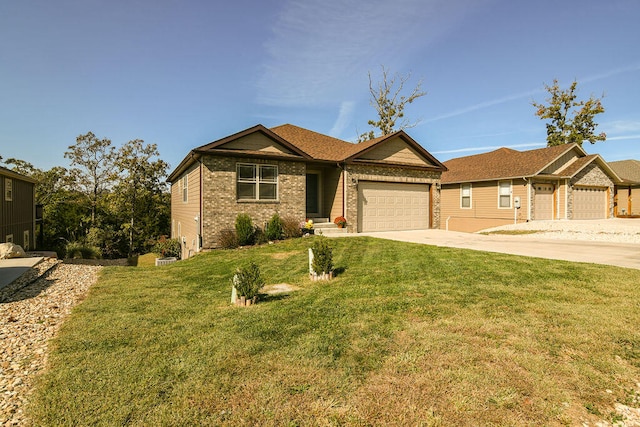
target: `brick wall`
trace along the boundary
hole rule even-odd
[[[272,215],[277,212],[281,217],[293,217],[302,221],[305,217],[305,184],[306,165],[302,162],[281,161],[251,158],[244,158],[205,156],[203,160],[203,247],[211,248],[216,246],[217,236],[220,231],[226,229],[235,229],[235,221],[238,214],[243,213],[250,215],[254,223],[262,228]],[[236,194],[236,163],[270,164],[278,166],[278,193],[279,197],[277,201],[238,201]]]
[[[347,228],[348,232],[356,232],[358,229],[358,190],[356,182],[361,180],[366,181],[374,181],[408,183],[414,183],[433,184],[440,183],[441,172],[423,170],[367,165],[347,165],[346,170],[346,210]],[[432,221],[431,228],[440,228],[440,191],[435,189],[432,185],[431,192],[431,203],[430,208],[432,212]]]

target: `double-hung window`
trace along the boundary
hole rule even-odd
[[[188,175],[185,175],[181,180],[182,200],[185,203],[189,202],[188,201]]]
[[[278,168],[274,165],[252,164],[241,163],[237,165],[237,200],[277,200]]]
[[[460,205],[462,209],[470,209],[472,205],[472,201],[471,190],[472,186],[470,182],[466,184],[461,184],[460,189],[461,198],[460,201]]]
[[[499,181],[499,208],[511,208],[511,204],[512,188],[511,181]]]

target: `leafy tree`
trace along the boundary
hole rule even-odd
[[[165,199],[161,195],[168,191],[164,180],[169,164],[158,158],[159,153],[155,144],[144,144],[143,140],[137,139],[128,142],[117,151],[115,158],[115,169],[117,173],[117,183],[113,189],[116,204],[122,214],[120,220],[120,227],[128,235],[128,251],[129,255],[141,249],[148,238],[157,233],[168,223],[169,209]],[[165,224],[161,224],[163,217],[164,212]]]
[[[382,135],[387,135],[396,131],[396,124],[398,120],[402,120],[399,124],[399,129],[407,129],[415,126],[417,122],[410,123],[404,116],[404,110],[407,104],[411,104],[417,99],[427,94],[421,90],[422,81],[418,82],[415,88],[405,95],[403,94],[406,84],[412,75],[405,75],[395,74],[391,76],[386,68],[382,65],[382,81],[376,86],[374,86],[370,72],[368,73],[369,79],[369,89],[371,96],[370,103],[375,109],[378,115],[378,120],[369,120],[368,124],[373,127],[379,129]],[[360,135],[357,142],[367,141],[376,137],[375,130],[371,130]]]
[[[548,105],[532,102],[533,106],[537,109],[535,114],[542,119],[547,119],[552,122],[546,124],[547,130],[547,146],[554,146],[569,143],[578,143],[581,147],[584,140],[594,144],[598,141],[606,141],[606,133],[595,134],[597,125],[594,121],[594,116],[605,111],[600,98],[591,97],[585,101],[576,101],[577,80],[573,82],[569,88],[564,90],[559,87],[558,80],[554,78],[553,85],[549,86],[545,84],[545,89],[552,95],[546,99]]]
[[[114,178],[113,173],[115,157],[115,150],[110,140],[106,138],[98,139],[91,131],[86,134],[76,137],[76,144],[68,147],[69,151],[65,152],[65,158],[71,159],[71,166],[75,166],[70,170],[70,174],[76,186],[87,196],[90,203],[90,225],[93,226],[96,222],[96,214],[101,198],[105,191],[111,187]]]

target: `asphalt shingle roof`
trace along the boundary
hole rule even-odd
[[[633,182],[640,183],[640,161],[631,159],[632,160],[627,160],[611,162],[608,162],[609,166],[624,180],[629,182]]]
[[[442,184],[450,183],[480,181],[521,177],[528,177],[536,175],[553,161],[566,152],[574,148],[576,144],[563,145],[525,151],[519,151],[507,148],[502,148],[486,153],[452,159],[443,163],[449,170],[442,173]]]

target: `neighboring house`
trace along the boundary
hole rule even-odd
[[[615,215],[620,217],[631,216],[640,216],[640,161],[636,160],[622,160],[624,161],[608,162],[611,167],[622,180],[622,183],[616,185],[616,192]]]
[[[36,181],[26,176],[14,172],[1,166],[0,168],[0,242],[11,242],[16,244],[22,246],[25,251],[35,249],[35,187]]]
[[[192,150],[169,176],[172,198],[172,235],[183,242],[183,258],[203,248],[215,248],[221,230],[234,229],[238,213],[248,213],[261,228],[274,213],[302,221],[309,218],[322,222],[330,222],[340,215],[346,218],[348,232],[438,228],[440,221],[440,177],[445,167],[407,134],[402,131],[357,144],[351,143],[288,124],[269,129],[258,125]]]
[[[599,155],[588,155],[577,143],[557,146],[527,151],[519,151],[503,148],[487,153],[448,160],[445,164],[448,170],[442,174],[441,208],[441,228],[452,230],[473,232],[492,227],[517,222],[536,220],[577,219],[597,219],[613,217],[614,185],[622,181]]]

